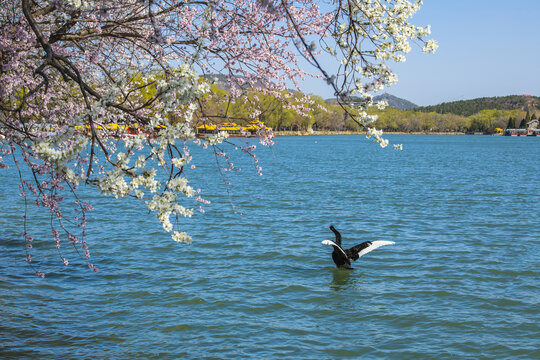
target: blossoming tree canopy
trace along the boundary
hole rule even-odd
[[[301,91],[301,81],[307,77],[322,78],[332,87],[339,102],[358,123],[367,128],[375,119],[366,112],[374,105],[371,94],[395,82],[397,78],[386,63],[404,61],[414,42],[430,53],[436,49],[435,41],[423,39],[430,33],[429,27],[417,27],[408,21],[419,8],[422,1],[390,0],[332,0],[317,2],[309,0],[202,0],[0,0],[0,100],[1,168],[14,170],[20,178],[20,194],[27,204],[30,200],[50,213],[51,237],[64,264],[69,264],[62,252],[64,242],[82,251],[85,258],[91,257],[86,242],[86,213],[92,206],[77,196],[80,183],[94,186],[104,194],[142,199],[176,241],[190,243],[192,238],[180,229],[180,218],[192,215],[195,208],[207,203],[187,179],[192,159],[188,146],[191,142],[213,151],[226,162],[225,147],[230,144],[255,158],[254,145],[244,148],[232,144],[226,131],[219,131],[197,140],[194,130],[198,125],[229,119],[228,106],[215,113],[206,104],[215,94],[211,86],[212,73],[226,75],[228,91],[227,95],[215,97],[224,105],[245,99],[257,103],[253,91],[273,95],[295,111],[302,112],[311,101],[306,95],[301,100],[287,88],[294,86]],[[27,261],[31,262],[32,243],[37,235],[26,230],[30,220],[26,215],[24,237],[27,247]],[[270,129],[258,126],[261,145],[271,145],[273,135]],[[78,214],[75,222],[64,215],[69,197]],[[388,143],[373,128],[369,132],[382,147]],[[336,67],[324,68],[322,59],[335,58]],[[257,121],[260,113],[255,111],[247,121]],[[88,267],[97,269],[88,260]]]

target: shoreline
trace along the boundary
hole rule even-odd
[[[366,135],[367,131],[274,131],[275,136],[308,136],[331,135]],[[390,132],[384,132],[384,135],[466,135],[466,132],[394,132],[388,131]],[[476,133],[473,135],[485,135],[480,133]],[[492,135],[498,135],[497,133]]]

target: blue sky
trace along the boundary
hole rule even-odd
[[[470,99],[480,97],[502,96],[516,94],[531,94],[540,97],[540,0],[424,0],[424,5],[411,21],[416,25],[431,25],[432,37],[439,42],[439,48],[435,54],[425,54],[416,46],[407,57],[407,62],[400,64],[389,64],[399,77],[399,82],[384,91],[420,105],[428,105],[451,101]],[[323,83],[309,81],[307,91],[327,98],[332,96],[332,91]]]

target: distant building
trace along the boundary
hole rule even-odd
[[[242,126],[230,122],[218,124],[204,124],[196,127],[196,137],[203,137],[210,134],[214,134],[220,131],[227,131],[231,137],[261,137],[261,130],[263,133],[272,129],[266,127],[262,122],[256,121],[251,121],[248,125]]]
[[[525,129],[511,129],[509,128],[505,129],[504,134],[502,135],[509,136],[540,136],[540,129],[538,129],[539,121],[538,119],[530,120],[527,124],[527,128]]]

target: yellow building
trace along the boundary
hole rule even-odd
[[[265,125],[260,122],[256,121],[251,121],[248,125],[242,126],[232,122],[228,122],[222,123],[218,125],[214,124],[210,125],[206,124],[201,125],[196,128],[196,132],[197,136],[202,137],[207,134],[213,134],[219,131],[227,131],[231,136],[236,137],[255,137],[258,130],[264,129],[268,129]]]

